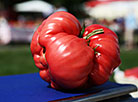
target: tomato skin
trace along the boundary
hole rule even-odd
[[[80,38],[77,37],[73,35],[69,35],[66,33],[59,33],[55,35],[52,35],[44,36],[45,38],[48,42],[44,44],[44,46],[46,49],[45,56],[48,63],[49,73],[51,77],[51,83],[53,88],[57,88],[61,87],[67,89],[72,89],[82,87],[86,84],[88,80],[88,76],[92,69],[93,63],[94,52],[87,44],[84,39]],[[40,44],[41,42],[41,38],[43,39],[41,35],[40,40]]]
[[[47,81],[47,80],[51,80],[50,79],[49,75],[47,75],[48,65],[47,61],[45,60],[44,53],[43,54],[44,50],[44,49],[42,45],[40,45],[39,40],[40,36],[44,36],[49,34],[53,34],[54,35],[61,32],[65,32],[69,34],[71,34],[77,36],[78,36],[81,30],[81,27],[79,21],[71,14],[67,12],[62,11],[58,12],[57,12],[51,15],[45,20],[42,23],[37,29],[34,33],[30,46],[31,51],[35,64],[40,70],[40,74],[41,78]]]
[[[91,83],[95,85],[99,85],[105,83],[109,78],[115,68],[120,65],[121,62],[120,57],[120,52],[118,42],[117,35],[115,35],[115,33],[109,29],[100,25],[96,24],[86,27],[84,34],[83,33],[84,38],[90,33],[94,30],[101,29],[105,30],[104,31],[103,33],[99,34],[92,35],[92,36],[87,39],[87,42],[89,39],[89,45],[93,50],[94,48],[95,54],[94,63],[94,67],[92,71],[90,76],[91,82]]]
[[[87,35],[93,31],[94,30],[99,29],[103,29],[104,31],[103,35],[104,34],[109,34],[110,36],[110,34],[114,36],[116,39],[117,40],[118,40],[118,36],[110,29],[106,27],[99,24],[93,24],[85,28],[85,32],[83,33],[83,37]]]
[[[79,22],[74,16],[67,12],[61,11],[59,12],[57,12],[48,17],[45,21],[44,19],[42,26],[43,24],[43,30],[42,28],[41,34],[56,34],[61,32],[65,32],[69,34],[78,36],[81,30],[81,26]]]

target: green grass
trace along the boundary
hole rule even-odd
[[[33,59],[31,55],[30,49],[29,45],[10,45],[6,46],[0,46],[0,76],[7,75],[19,74],[30,73],[37,72],[39,71],[38,68],[35,67]],[[120,66],[120,69],[123,70],[134,67],[138,66],[138,49],[135,49],[131,51],[126,51],[123,49],[121,49],[121,58],[122,62]],[[112,77],[109,79],[113,80]]]
[[[0,49],[0,76],[7,75],[19,74],[28,73],[38,72],[38,70],[35,66],[32,58],[30,50],[29,45],[9,45],[7,46],[1,46]]]

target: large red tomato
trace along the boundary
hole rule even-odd
[[[107,28],[101,25],[95,24],[94,24],[85,28],[85,31],[83,35],[83,38],[87,40],[88,45],[95,51],[94,66],[92,67],[94,67],[90,75],[92,83],[95,85],[103,84],[103,83],[107,81],[115,68],[120,65],[121,62],[120,57],[120,52],[118,42],[117,36],[114,32]]]
[[[35,64],[40,70],[40,74],[41,78],[50,83],[52,87],[57,88],[61,87],[64,88],[76,88],[82,86],[87,81],[88,73],[89,73],[92,67],[93,52],[90,53],[90,51],[94,51],[88,47],[86,43],[85,44],[83,39],[79,40],[78,41],[79,38],[76,39],[74,36],[78,36],[80,34],[81,28],[79,21],[72,15],[69,13],[62,11],[54,13],[45,20],[43,22],[38,28],[35,32],[33,36],[30,48],[31,48],[32,55],[34,59]],[[54,43],[46,47],[46,44],[50,44],[48,43],[53,41],[51,40],[55,40],[56,38],[56,43],[60,42],[66,44],[65,47],[67,47],[69,55],[64,58],[62,57],[65,55],[64,47],[54,44]],[[64,74],[64,76],[62,76],[62,78],[55,74],[51,74],[51,72],[53,73],[55,72],[53,71],[63,73],[64,71],[67,75]],[[75,35],[72,37],[66,38],[67,37],[63,37],[62,41],[60,41],[60,37],[61,37],[68,34],[69,35]],[[63,53],[59,55],[58,54],[60,53],[56,50],[59,49],[59,48],[63,50]],[[50,55],[53,54],[53,56],[47,58],[48,55],[49,57],[49,52],[51,52]],[[83,48],[80,47],[81,43],[83,47],[85,45],[87,46]],[[63,62],[65,61],[67,62],[63,65],[60,63]],[[53,65],[57,65],[57,67],[50,67]],[[82,54],[83,52],[85,52],[87,53],[82,56]],[[62,56],[57,58],[57,57],[54,55]],[[64,70],[69,70],[71,71],[67,73],[68,72]],[[53,37],[49,38],[49,35],[53,36]],[[72,42],[71,40],[70,42],[69,40],[70,38],[72,38]],[[69,41],[68,42],[65,43],[65,40],[67,40]],[[59,83],[61,80],[64,83]],[[58,34],[58,38],[57,36],[54,37],[54,36]],[[62,70],[57,71],[61,68]],[[82,63],[79,63],[79,59],[80,61]],[[87,60],[85,61],[83,63],[83,60]],[[72,68],[76,67],[76,69],[74,69]],[[75,75],[75,70],[76,70],[76,74]],[[62,34],[63,33],[67,33],[66,34]],[[69,61],[69,57],[70,55],[70,59]],[[84,72],[84,74],[80,74]],[[65,79],[67,80],[63,80],[63,78]],[[68,43],[71,42],[71,44]],[[73,44],[77,43],[76,44],[76,45]],[[51,45],[52,47],[52,48],[50,47]],[[88,52],[85,51],[89,50],[88,51]],[[67,68],[67,69],[64,68],[68,67]],[[74,71],[74,72],[70,72],[72,71]],[[62,33],[60,34],[57,33]],[[80,71],[79,69],[80,66]],[[80,57],[79,55],[80,53]],[[74,66],[73,64],[74,62]],[[78,69],[78,73],[77,71]],[[72,82],[71,80],[72,78]]]
[[[120,55],[118,43],[118,38],[116,34],[114,32],[107,28],[100,25],[93,25],[86,27],[86,28],[83,34],[83,38],[79,38],[81,30],[82,30],[79,22],[74,16],[69,13],[62,11],[53,14],[46,19],[38,28],[35,32],[32,39],[31,45],[31,49],[32,55],[34,59],[35,64],[40,70],[40,75],[42,79],[50,83],[53,88],[59,89],[63,88],[66,89],[83,88],[87,88],[92,86],[93,85],[98,85],[102,84],[107,81],[112,72],[120,63]]]
[[[59,12],[57,12],[48,17],[47,19],[42,22],[42,23],[35,32],[32,39],[30,47],[31,49],[32,55],[34,59],[35,64],[40,70],[40,75],[42,78],[46,77],[45,73],[46,73],[45,69],[48,67],[46,62],[45,59],[43,52],[45,49],[41,46],[40,45],[38,41],[40,36],[41,35],[56,34],[62,32],[66,32],[66,33],[78,36],[81,30],[81,27],[79,21],[71,14],[67,12],[61,11]]]

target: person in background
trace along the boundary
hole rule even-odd
[[[125,48],[128,50],[130,50],[134,48],[134,30],[135,30],[137,26],[135,17],[132,10],[130,10],[128,14],[125,18],[125,23],[124,21],[125,25],[125,29],[124,36],[125,44]]]
[[[10,43],[11,39],[11,33],[9,25],[5,17],[1,14],[0,15],[0,45],[5,45],[9,43]]]

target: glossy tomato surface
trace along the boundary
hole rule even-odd
[[[83,87],[87,82],[89,74],[91,71],[93,67],[93,62],[94,52],[87,44],[84,39],[81,39],[73,35],[69,35],[66,33],[59,33],[55,35],[50,35],[45,37],[45,40],[49,41],[47,43],[43,43],[43,39],[42,41],[40,36],[40,44],[42,43],[45,48],[46,48],[45,57],[46,60],[48,64],[48,69],[46,69],[48,73],[49,77],[48,79],[51,79],[51,86],[54,88],[65,87],[63,88],[69,89]],[[43,78],[44,79],[46,79],[47,76]]]
[[[33,58],[34,58],[35,65],[40,69],[44,69],[47,68],[47,63],[45,61],[44,56],[42,52],[43,52],[43,46],[40,46],[39,42],[39,38],[40,36],[44,36],[49,34],[53,34],[54,35],[61,32],[66,32],[66,33],[78,36],[81,30],[81,26],[78,20],[71,14],[67,12],[61,11],[59,12],[53,13],[53,14],[48,17],[48,18],[44,20],[40,26],[38,27],[33,36],[30,46]]]
[[[71,14],[67,12],[61,11],[54,13],[47,18],[42,23],[35,32],[32,39],[31,44],[30,46],[32,55],[36,66],[40,69],[39,73],[41,78],[46,81],[50,84],[52,88],[59,89],[80,89],[89,88],[93,86],[94,85],[99,85],[105,83],[109,78],[115,68],[119,66],[121,62],[120,57],[120,52],[118,42],[118,38],[116,34],[111,30],[101,25],[95,24],[89,26],[85,28],[83,33],[83,38],[80,38],[82,28],[78,20]]]
[[[90,75],[92,83],[96,85],[99,85],[105,83],[109,78],[115,68],[120,65],[121,62],[120,57],[120,51],[118,43],[117,35],[114,32],[107,28],[101,25],[95,24],[94,24],[85,28],[85,31],[83,35],[84,39],[86,39],[90,47],[95,50],[94,66],[93,70]],[[87,37],[90,33],[91,36]]]

